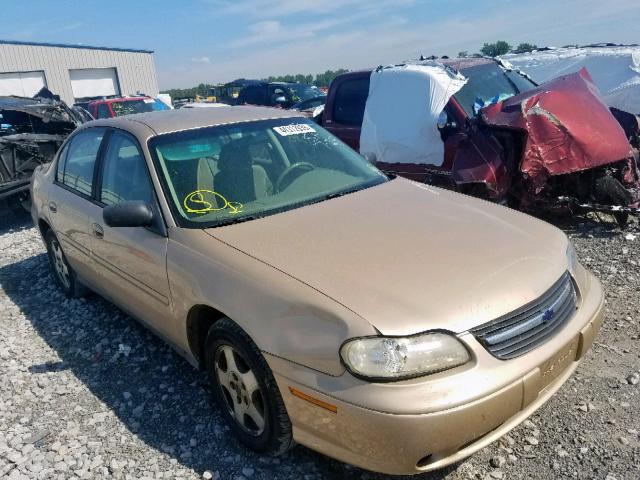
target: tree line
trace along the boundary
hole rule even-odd
[[[278,76],[270,76],[261,80],[272,82],[295,82],[302,83],[319,87],[328,87],[332,80],[339,75],[349,71],[346,69],[339,69],[337,70],[328,70],[323,73],[319,73],[314,75],[310,74],[290,74]],[[197,96],[205,97],[209,94],[210,90],[216,86],[215,84],[202,83],[197,86],[190,88],[177,88],[164,90],[160,93],[168,93],[173,99],[184,98],[193,98]]]
[[[517,53],[515,54],[531,52],[538,49],[538,46],[534,44],[525,42],[521,43],[516,47],[514,48],[507,42],[503,40],[500,40],[494,43],[484,43],[483,47],[480,50],[480,54],[486,56],[495,57],[509,53]],[[458,53],[458,58],[463,58],[471,56],[467,51],[462,51]]]
[[[347,68],[346,69],[328,70],[323,73],[314,74],[291,74],[276,76],[270,76],[261,80],[272,82],[282,81],[302,83],[319,87],[328,87],[333,79],[339,75],[348,72]],[[483,55],[492,57],[496,57],[508,53],[525,53],[538,49],[537,45],[524,42],[514,47],[504,40],[500,40],[493,43],[484,43],[478,54],[471,54],[467,51],[462,51],[458,53],[458,57],[462,58],[477,55]],[[195,87],[182,89],[177,88],[165,90],[160,93],[169,93],[173,99],[182,98],[194,98],[196,95],[206,97],[215,84],[202,83]]]

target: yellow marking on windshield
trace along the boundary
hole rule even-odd
[[[242,212],[243,204],[238,202],[229,202],[224,196],[217,192],[210,190],[198,190],[188,194],[184,199],[183,204],[187,213],[203,214],[228,209],[230,214],[237,214]],[[217,204],[223,205],[218,208]]]

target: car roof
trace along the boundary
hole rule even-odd
[[[108,126],[134,132],[138,131],[140,126],[146,126],[158,135],[173,132],[211,126],[279,118],[305,118],[302,114],[295,111],[272,108],[248,106],[234,106],[226,108],[193,108],[148,112],[92,121],[85,124],[82,128],[97,126]]]
[[[496,60],[484,57],[467,57],[465,58],[441,58],[432,60],[432,61],[441,63],[455,70],[460,70],[480,65],[496,63]],[[340,75],[338,76],[341,78],[352,76],[358,76],[370,73],[377,68],[364,68],[366,69],[353,70]],[[413,63],[418,64],[421,62],[416,60],[415,62],[408,62],[405,64],[409,64]]]
[[[87,104],[92,104],[113,103],[126,101],[137,100],[151,99],[153,97],[145,96],[137,96],[133,97],[120,97],[112,98],[96,99],[88,101]]]
[[[461,58],[441,59],[435,60],[456,70],[464,70],[462,69],[488,64],[495,63],[497,62],[493,59],[482,57],[469,57],[465,58]]]

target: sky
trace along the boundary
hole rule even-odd
[[[624,43],[640,43],[640,0],[404,0],[127,0],[94,1],[56,0],[0,0],[1,39],[147,49],[154,51],[160,89],[190,87],[202,83],[226,82],[238,78],[264,78],[270,75],[320,73],[328,69],[373,67],[431,55],[455,55],[460,51],[476,52],[486,42],[505,40],[514,45],[527,41],[544,47],[603,42]]]

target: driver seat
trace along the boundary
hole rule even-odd
[[[218,166],[219,172],[215,176],[214,182],[216,190],[230,202],[238,202],[242,203],[249,202],[271,195],[273,191],[273,186],[263,166],[253,164],[253,160],[250,150],[251,142],[246,139],[240,139],[231,142],[223,147],[219,155]]]

